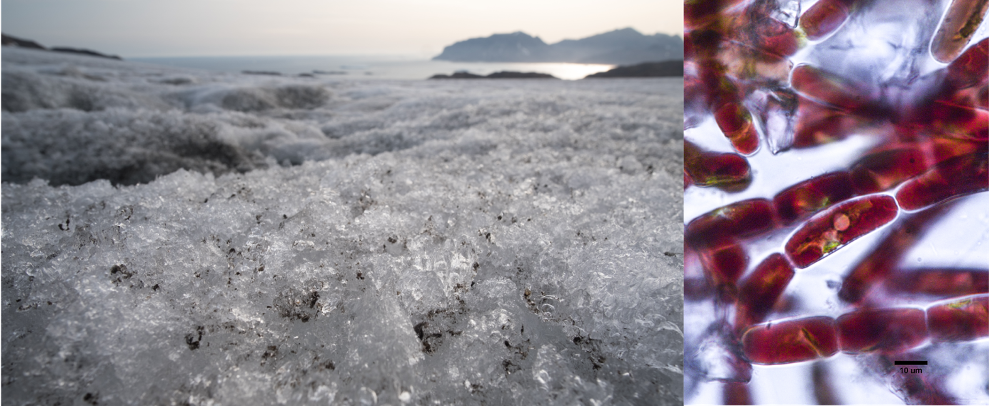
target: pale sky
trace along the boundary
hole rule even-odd
[[[661,33],[682,35],[682,0],[430,0],[414,1],[378,0],[2,0],[2,31],[6,34],[37,41],[46,46],[66,46],[86,48],[127,57],[162,56],[381,54],[405,54],[429,57],[439,54],[445,46],[460,40],[500,33],[522,31],[551,43],[564,39],[576,39],[629,26],[645,34]]]

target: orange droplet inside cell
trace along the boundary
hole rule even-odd
[[[843,213],[835,216],[833,225],[836,230],[840,231],[844,231],[849,227],[850,223],[848,216]]]

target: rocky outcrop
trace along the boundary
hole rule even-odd
[[[638,77],[683,77],[683,60],[671,60],[673,61],[654,62],[650,62],[627,66],[620,66],[607,71],[593,74],[586,77],[584,79],[599,78]]]
[[[4,34],[0,34],[2,37],[2,46],[16,46],[18,47],[45,50],[46,48],[36,42],[11,36]]]
[[[109,55],[86,49],[75,48],[65,47],[53,47],[49,50],[56,52],[70,53],[90,56],[113,59],[122,60],[122,58],[116,55]]]
[[[483,38],[475,38],[458,42],[445,48],[443,52],[432,59],[465,62],[550,62],[595,63],[625,65],[653,61],[679,59],[683,59],[683,43],[681,37],[662,34],[644,35],[631,28],[625,28],[577,40],[565,40],[548,45],[539,38],[520,32],[508,34],[497,34]]]
[[[34,41],[19,38],[3,34],[2,35],[2,46],[12,46],[57,52],[68,53],[91,56],[111,59],[122,60],[122,58],[118,56],[105,54],[91,50],[78,48],[66,47],[57,47],[47,48]]]

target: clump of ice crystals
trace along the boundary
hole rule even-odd
[[[4,48],[4,77],[2,221],[2,383],[4,404],[653,404],[682,404],[682,178],[681,81],[676,79],[579,82],[328,82],[290,77],[267,83],[251,77],[214,75]],[[93,109],[85,111],[63,92],[85,84]],[[225,162],[203,145],[214,145],[233,158]],[[126,178],[128,165],[134,164],[144,177]]]

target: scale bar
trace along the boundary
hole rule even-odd
[[[928,365],[928,361],[895,361],[894,364],[897,365]]]

